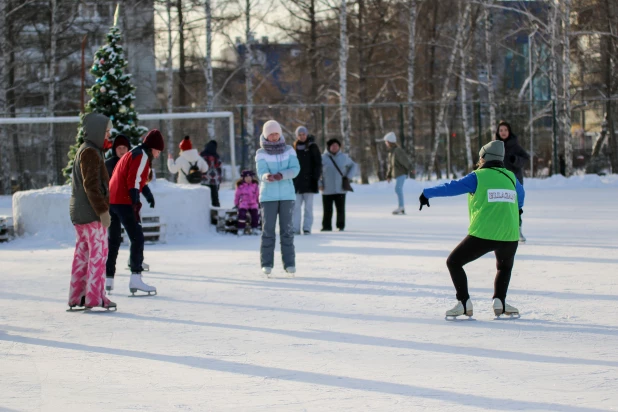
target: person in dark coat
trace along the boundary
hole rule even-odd
[[[519,145],[517,136],[512,133],[511,125],[505,121],[500,121],[496,134],[496,140],[504,142],[505,149],[504,162],[504,167],[515,175],[518,181],[523,185],[523,169],[530,159],[530,155]],[[522,222],[521,215],[519,220],[520,230],[520,242],[525,242],[526,240],[521,228]]]
[[[311,233],[311,229],[313,222],[313,202],[314,194],[318,194],[318,185],[321,174],[322,164],[321,154],[313,136],[307,134],[307,129],[301,126],[296,129],[296,140],[293,145],[296,151],[300,166],[300,172],[297,177],[293,180],[296,194],[296,198],[294,216],[294,231],[298,236],[301,232],[301,225],[303,205],[304,203],[304,220],[302,224],[303,233],[307,235]]]
[[[500,140],[504,142],[505,150],[504,164],[506,169],[514,173],[519,182],[523,185],[523,169],[530,159],[530,155],[519,145],[517,136],[513,134],[510,124],[505,121],[500,121],[496,134],[496,140]]]
[[[121,134],[115,137],[112,146],[112,156],[104,162],[111,180],[116,166],[122,157],[131,149],[129,139],[125,136]],[[120,218],[114,211],[110,209],[111,223],[108,233],[108,244],[111,245],[120,241],[118,236],[121,232],[121,222]],[[114,281],[116,270],[116,256],[108,260],[109,264],[106,264],[106,274],[105,289],[110,293],[114,288]],[[155,208],[155,202],[154,197],[148,185],[145,185],[141,191],[151,208]],[[145,270],[149,270],[149,266],[142,261],[142,266]],[[129,268],[131,259],[129,257]]]
[[[222,178],[222,171],[220,158],[217,152],[217,141],[211,140],[206,145],[204,150],[199,155],[205,160],[208,165],[208,171],[203,175],[202,184],[210,188],[211,196],[211,205],[215,207],[220,207],[220,203],[218,193]]]

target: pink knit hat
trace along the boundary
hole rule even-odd
[[[273,120],[268,120],[263,126],[263,133],[264,138],[267,138],[270,134],[274,133],[278,133],[281,137],[282,135],[282,130],[280,125],[277,121]]]

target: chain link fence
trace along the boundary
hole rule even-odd
[[[12,185],[11,191],[34,189],[65,182],[61,170],[68,162],[67,154],[75,139],[78,124],[25,124],[0,126],[0,139],[5,139],[0,149],[5,148]],[[420,102],[414,104],[414,147],[416,165],[415,178],[429,178],[428,171],[435,170],[431,178],[459,177],[468,172],[462,102],[452,101],[445,105],[445,121],[441,126],[436,124],[440,109],[440,103]],[[505,120],[511,124],[521,146],[532,155],[532,162],[525,169],[526,176],[544,177],[563,172],[565,168],[564,148],[565,134],[560,123],[560,105],[553,101],[518,102],[496,105],[496,121]],[[381,103],[369,105],[349,105],[350,147],[343,147],[361,167],[361,180],[366,183],[384,178],[386,165],[386,147],[380,140],[387,132],[394,131],[404,148],[410,143],[408,105],[397,103]],[[573,163],[574,173],[617,173],[612,168],[611,158],[616,155],[610,133],[614,130],[611,119],[618,119],[618,100],[571,101],[572,125]],[[259,135],[263,124],[270,119],[280,121],[288,144],[294,141],[294,131],[298,125],[306,126],[322,151],[329,139],[336,138],[343,141],[340,124],[340,107],[336,105],[254,105],[253,109],[254,147],[259,147]],[[489,106],[483,102],[465,102],[472,160],[477,161],[479,148],[492,139],[497,125],[490,124]],[[190,135],[195,149],[201,151],[210,139],[207,132],[208,119],[171,120],[174,146],[165,150],[178,156],[178,144],[185,135]],[[249,139],[246,135],[244,125],[247,119],[246,106],[215,107],[214,111],[230,111],[234,112],[236,162],[239,168],[252,168],[254,156],[248,149]],[[224,164],[230,165],[228,119],[215,119],[215,138],[219,144],[219,152]],[[174,179],[167,170],[165,152],[155,165],[158,178]],[[140,121],[144,127],[160,129],[167,137],[167,121]],[[436,134],[438,138],[435,166],[430,168]],[[530,129],[530,112],[534,118],[532,136]],[[76,115],[74,113],[60,113],[56,116]],[[198,106],[192,111],[206,111]],[[610,122],[604,122],[607,112]]]

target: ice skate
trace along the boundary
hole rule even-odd
[[[67,312],[79,311],[83,311],[86,310],[85,303],[85,296],[82,296],[79,304],[73,304],[69,303],[69,309],[67,309]]]
[[[294,266],[290,266],[290,267],[285,268],[285,271],[291,276],[289,277],[294,277],[294,275],[296,272],[296,268]]]
[[[262,267],[262,272],[268,276],[271,274],[272,270],[272,268],[270,267]]]
[[[306,235],[311,235],[311,231],[309,230],[304,230],[303,234]]]
[[[90,311],[95,308],[99,308],[98,307],[106,309],[108,311],[115,311],[117,310],[117,306],[115,302],[109,301],[105,302],[104,302],[99,306],[95,307],[87,306],[85,308],[86,311]]]
[[[237,233],[238,238],[239,237],[243,237],[245,233],[244,230],[245,229],[239,229]]]
[[[391,213],[394,215],[404,215],[405,213],[405,212],[404,208],[400,207],[396,209]]]
[[[148,285],[143,282],[141,273],[132,273],[130,279],[129,289],[133,296],[147,296],[156,295],[157,291],[155,287]],[[147,292],[147,295],[135,295],[137,291]]]
[[[519,232],[519,243],[524,244],[526,242],[526,238],[523,234],[521,226],[520,225]]]
[[[142,267],[143,271],[149,271],[149,265],[144,262],[142,262]],[[130,258],[127,263],[127,268],[130,269],[131,269]]]
[[[448,320],[453,320],[460,316],[465,315],[469,317],[473,316],[473,307],[472,303],[470,299],[468,299],[465,305],[460,301],[451,309],[446,311],[445,318]]]
[[[114,288],[114,278],[108,277],[107,276],[105,283],[105,289],[106,291],[111,293],[111,292]]]
[[[493,308],[495,316],[498,317],[502,315],[507,315],[511,317],[519,318],[520,316],[518,309],[510,305],[505,302],[504,307],[501,300],[497,298],[493,300]]]
[[[252,235],[257,236],[261,236],[261,230],[259,229],[253,229],[252,234]]]

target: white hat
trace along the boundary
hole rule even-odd
[[[270,120],[263,124],[263,134],[264,138],[267,138],[270,134],[274,133],[278,133],[281,137],[282,135],[282,131],[281,127],[277,121],[273,120]]]
[[[397,137],[396,139],[396,135],[392,132],[388,132],[384,137],[383,140],[386,142],[392,143],[396,143]]]

